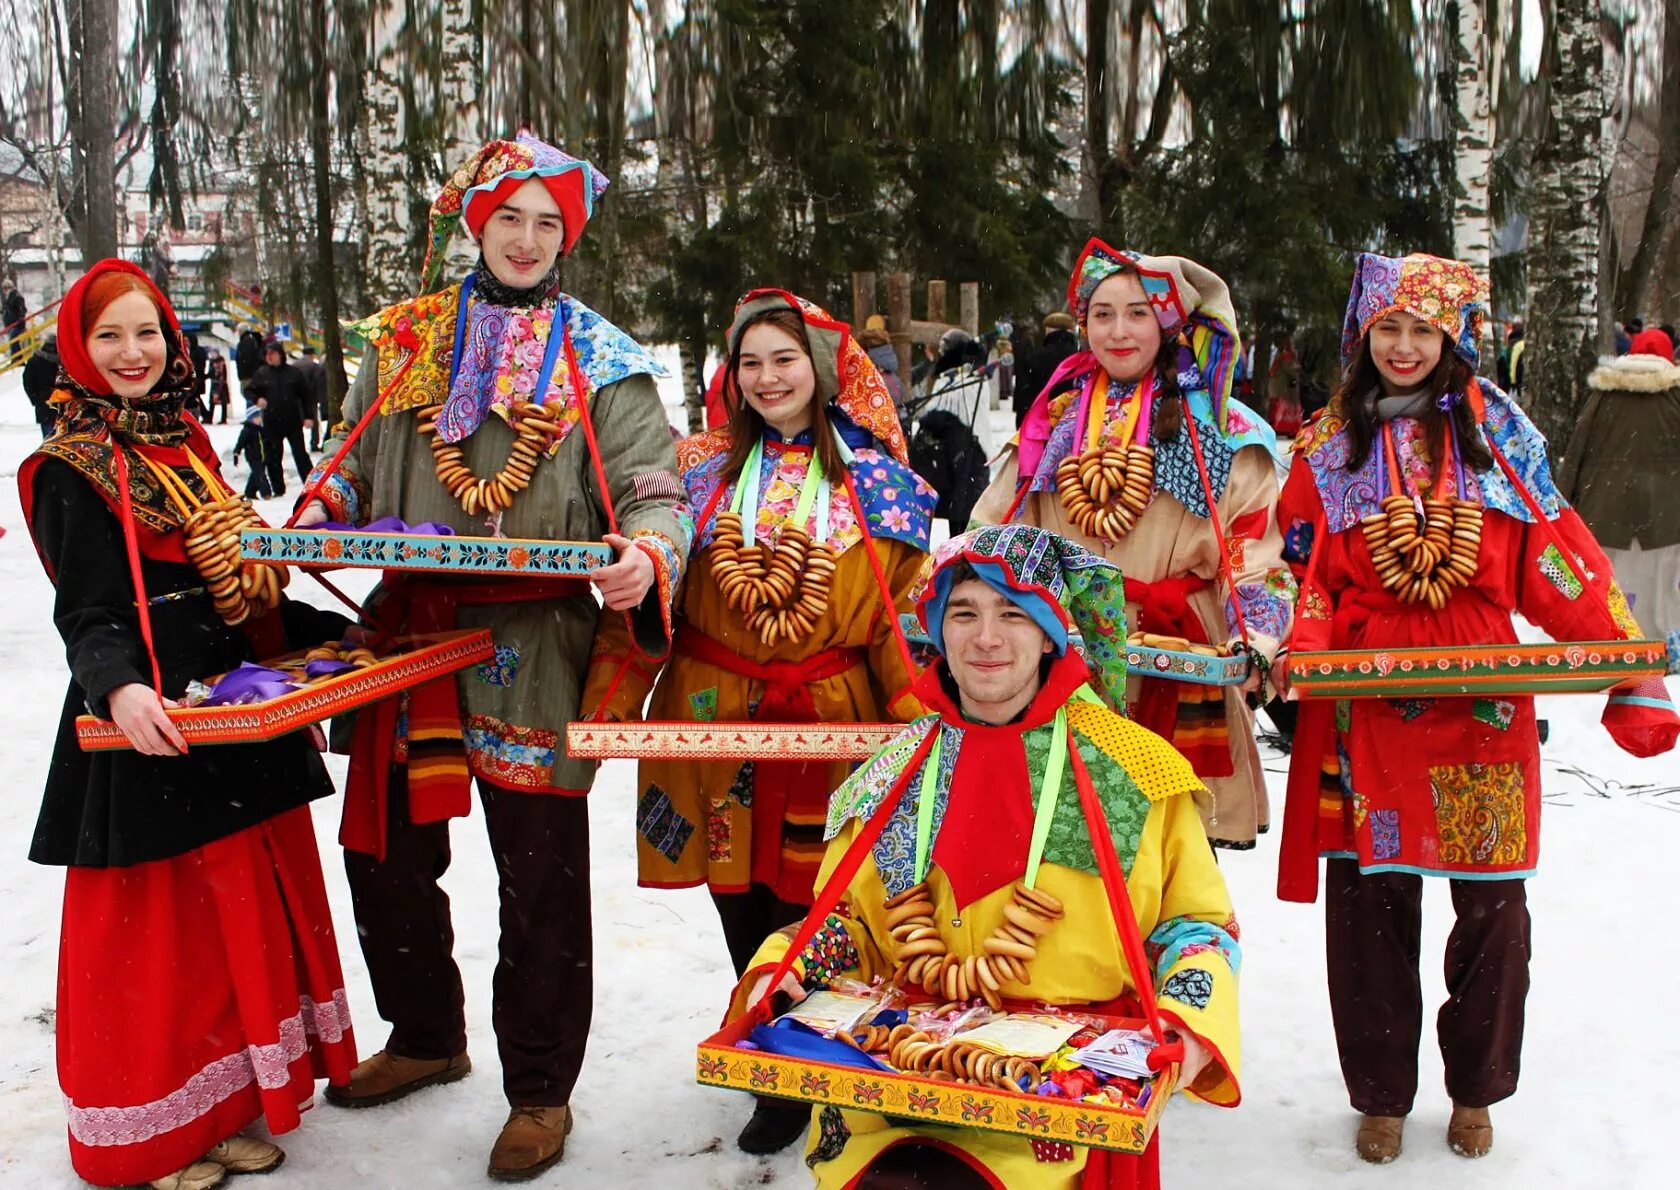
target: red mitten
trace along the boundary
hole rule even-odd
[[[1601,721],[1617,745],[1630,754],[1641,757],[1654,756],[1671,751],[1680,735],[1680,718],[1661,678],[1649,678],[1628,686],[1618,687],[1611,693]]]

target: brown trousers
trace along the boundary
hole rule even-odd
[[[1331,1009],[1342,1070],[1353,1108],[1368,1115],[1402,1116],[1410,1113],[1415,1097],[1422,1022],[1422,995],[1419,977],[1422,877],[1400,873],[1362,875],[1353,859],[1329,859],[1326,874],[1326,942]],[[1530,926],[1523,880],[1450,881],[1456,919],[1444,953],[1447,1000],[1437,1016],[1438,1041],[1445,1065],[1446,1090],[1457,1105],[1483,1108],[1513,1095],[1518,1080],[1531,947]]]
[[[500,910],[499,960],[494,973],[492,1016],[508,1103],[517,1106],[556,1106],[568,1103],[583,1062],[592,1015],[592,939],[587,798],[521,792],[479,781],[479,791],[499,878]],[[361,944],[381,1017],[393,1026],[386,1048],[395,1055],[438,1060],[465,1051],[464,987],[452,954],[453,934],[448,897],[437,884],[451,860],[448,822],[415,825],[408,817],[405,774],[392,774],[386,860],[347,850],[345,862]]]

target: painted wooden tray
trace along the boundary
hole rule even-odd
[[[615,551],[603,543],[551,541],[468,536],[362,532],[314,529],[254,528],[241,531],[241,556],[255,560],[312,568],[365,568],[506,576],[581,577],[613,560]]]
[[[746,1039],[754,1023],[752,1013],[745,1013],[700,1044],[697,1051],[697,1080],[701,1085],[738,1090],[811,1104],[828,1105],[939,1124],[1137,1154],[1143,1153],[1175,1086],[1178,1068],[1171,1066],[1157,1075],[1146,1107],[1069,1100],[930,1079],[914,1074],[860,1068],[736,1048],[736,1043]],[[1115,1019],[1112,1025],[1136,1024]]]
[[[1623,683],[1664,675],[1666,665],[1665,642],[1639,640],[1556,643],[1302,652],[1288,657],[1290,686],[1303,698],[1424,696],[1435,697],[1508,694],[1524,695],[1601,692]]]
[[[170,709],[166,713],[190,745],[235,744],[267,741],[384,698],[437,677],[491,659],[495,652],[488,629],[470,629],[401,637],[372,665],[314,681],[294,692],[262,702],[235,705]],[[128,749],[132,746],[113,721],[80,715],[76,722],[77,740],[84,751]],[[301,650],[264,664],[301,661],[305,652]]]
[[[567,724],[567,754],[574,759],[611,759],[615,758],[735,761],[746,760],[790,761],[811,760],[832,761],[869,759],[906,727],[898,723],[777,724],[731,721],[695,722],[605,723],[577,721]]]

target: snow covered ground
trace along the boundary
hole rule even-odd
[[[1672,863],[1680,842],[1680,787],[1680,760],[1637,761],[1617,751],[1598,727],[1599,698],[1548,699],[1540,711],[1552,721],[1544,874],[1529,886],[1536,948],[1523,1084],[1516,1098],[1494,1109],[1498,1141],[1490,1158],[1474,1164],[1450,1155],[1440,1138],[1448,1113],[1437,1054],[1425,1043],[1421,1094],[1400,1162],[1383,1170],[1362,1166],[1350,1149],[1354,1124],[1337,1071],[1324,988],[1320,910],[1275,901],[1275,835],[1254,852],[1222,858],[1244,930],[1245,1103],[1232,1112],[1175,1102],[1163,1126],[1166,1185],[1237,1187],[1654,1187],[1675,1185],[1665,1071],[1680,1067],[1680,1034],[1671,1015],[1680,986],[1680,964],[1660,940],[1675,891]],[[704,891],[651,892],[635,888],[632,765],[616,761],[604,767],[593,795],[597,988],[594,1036],[575,1102],[578,1120],[564,1163],[538,1184],[676,1188],[809,1185],[797,1152],[762,1161],[737,1153],[732,1140],[748,1112],[745,1098],[694,1085],[693,1046],[717,1024],[730,981],[721,936]],[[13,778],[0,817],[0,1185],[50,1190],[80,1186],[68,1165],[53,1059],[52,1018],[61,873],[25,861],[65,679],[62,645],[51,623],[51,595],[22,524],[13,476],[37,437],[15,375],[0,378],[0,591],[8,625],[0,646],[0,770]],[[455,864],[444,882],[454,903],[458,958],[465,972],[474,1074],[463,1082],[375,1111],[345,1112],[323,1104],[284,1142],[289,1158],[263,1190],[481,1186],[486,1153],[505,1115],[488,1015],[496,923],[494,870],[478,821],[457,823]],[[362,1050],[371,1054],[385,1040],[359,956],[336,844],[337,805],[317,803],[316,818]],[[1432,1003],[1442,998],[1439,962],[1451,912],[1443,885],[1427,892],[1424,980]],[[1275,806],[1280,803],[1283,762],[1269,761]],[[233,446],[232,426],[212,431],[224,454]]]

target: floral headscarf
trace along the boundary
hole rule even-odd
[[[739,301],[726,337],[726,347],[731,354],[749,319],[770,309],[792,309],[804,322],[812,353],[812,363],[816,378],[816,397],[839,408],[854,424],[871,434],[897,460],[908,463],[908,449],[891,394],[865,349],[855,341],[847,324],[836,320],[818,305],[784,290],[763,287],[750,292]],[[732,405],[740,400],[739,392],[725,393],[723,398]]]
[[[1124,579],[1118,567],[1058,534],[1028,524],[987,526],[945,541],[926,562],[915,599],[921,625],[936,648],[944,654],[943,621],[955,564],[966,560],[980,579],[1028,613],[1056,646],[1057,655],[1066,653],[1072,631],[1078,631],[1087,662],[1110,707],[1125,707],[1126,641]]]
[[[576,158],[526,133],[520,133],[515,140],[496,139],[486,143],[455,171],[434,200],[430,214],[430,236],[422,277],[422,293],[437,287],[449,238],[463,218],[476,239],[492,212],[510,197],[513,191],[532,177],[541,179],[561,209],[564,227],[561,256],[570,254],[593,213],[594,204],[611,183],[588,161]]]
[[[1344,369],[1351,364],[1364,337],[1376,321],[1396,311],[1406,312],[1440,329],[1452,344],[1454,351],[1475,369],[1479,362],[1478,344],[1482,331],[1488,287],[1467,263],[1420,253],[1398,258],[1363,252],[1357,257],[1344,323],[1341,352]]]
[[[1217,425],[1228,430],[1226,414],[1241,346],[1234,306],[1227,285],[1218,275],[1196,262],[1178,256],[1151,256],[1132,251],[1116,249],[1096,237],[1088,241],[1075,264],[1068,286],[1068,307],[1083,332],[1092,295],[1101,281],[1129,267],[1136,273],[1164,333],[1181,335],[1189,358],[1180,364],[1193,363],[1212,399]]]

